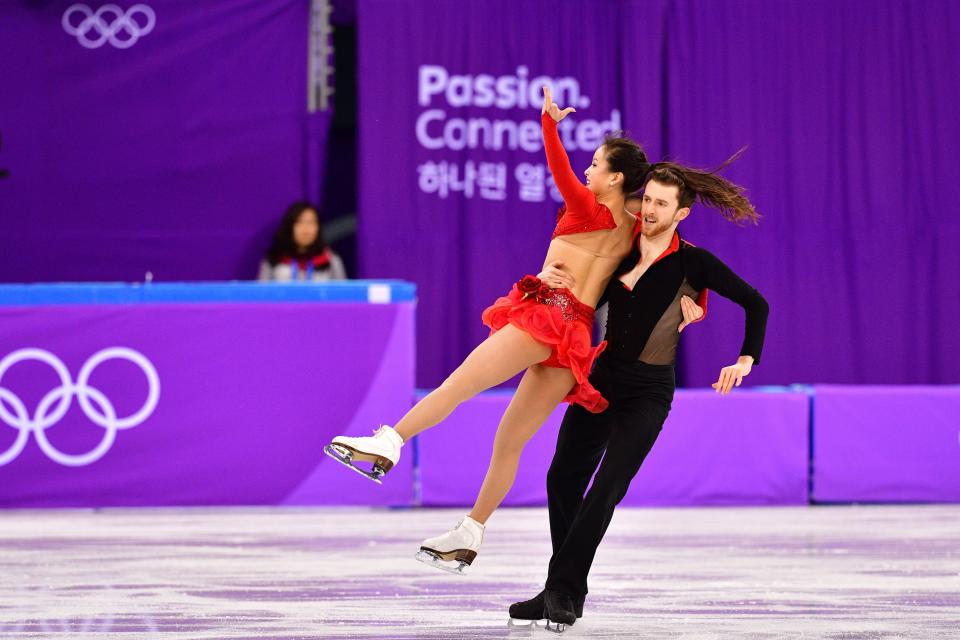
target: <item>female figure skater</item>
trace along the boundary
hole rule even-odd
[[[578,284],[572,289],[551,289],[534,276],[525,276],[483,313],[482,319],[492,332],[440,386],[414,406],[394,427],[381,426],[372,437],[337,437],[324,449],[330,456],[376,481],[397,463],[403,442],[442,421],[461,403],[523,371],[523,378],[497,429],[489,468],[476,502],[470,513],[449,533],[424,541],[418,559],[458,573],[473,561],[481,544],[484,524],[512,486],[523,447],[562,400],[579,404],[592,413],[603,411],[608,403],[587,380],[594,360],[606,345],[590,346],[594,308],[616,268],[631,249],[638,219],[624,208],[625,197],[641,188],[650,165],[640,145],[626,138],[609,138],[595,152],[590,166],[584,171],[586,186],[577,180],[558,134],[557,123],[575,110],[572,106],[561,110],[545,85],[541,117],[547,162],[566,206],[556,225],[544,264],[560,261]],[[350,464],[354,459],[374,463],[374,469],[369,473]]]

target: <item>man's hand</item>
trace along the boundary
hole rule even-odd
[[[561,110],[557,104],[553,102],[552,93],[549,87],[545,85],[543,86],[544,98],[541,114],[548,113],[557,123],[569,114],[576,111],[572,106]]]
[[[678,328],[678,333],[683,331],[686,326],[692,323],[699,321],[704,315],[704,310],[698,305],[688,296],[685,295],[681,297],[680,303],[683,317],[683,322],[681,322]]]
[[[552,288],[566,288],[572,290],[575,285],[575,279],[569,274],[561,269],[563,265],[562,261],[552,261],[537,275],[540,280]]]
[[[735,364],[722,369],[718,381],[711,386],[718,392],[723,395],[728,394],[734,385],[740,387],[743,378],[749,374],[752,368],[753,360],[753,356],[740,356]]]

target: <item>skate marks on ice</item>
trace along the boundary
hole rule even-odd
[[[501,510],[490,521],[483,546],[468,576],[452,576],[412,560],[421,540],[446,529],[464,510],[262,509],[8,511],[0,522],[0,638],[168,638],[185,639],[394,638],[552,638],[543,626],[509,626],[507,608],[514,601],[530,598],[542,588],[550,547],[545,509]],[[583,617],[565,631],[565,637],[666,639],[895,638],[955,639],[960,625],[960,506],[935,506],[618,510],[596,560]]]
[[[187,509],[183,510],[7,511],[0,525],[0,638],[259,638],[461,638],[484,626],[498,637],[508,637],[504,590],[488,582],[474,586],[415,562],[412,557],[421,540],[449,526],[450,512],[417,513],[352,509]],[[464,588],[450,589],[456,581]]]

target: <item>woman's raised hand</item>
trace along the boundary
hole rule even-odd
[[[544,99],[541,114],[548,113],[556,122],[560,121],[570,113],[572,113],[577,110],[571,106],[561,110],[557,104],[553,102],[552,93],[549,87],[545,85],[543,87]]]

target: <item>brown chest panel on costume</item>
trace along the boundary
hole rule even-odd
[[[680,334],[678,330],[680,325],[684,321],[680,302],[681,297],[685,295],[695,300],[699,294],[686,279],[684,279],[674,298],[650,333],[649,337],[639,356],[639,360],[645,363],[658,365],[674,363]]]
[[[674,363],[679,336],[678,327],[683,320],[680,300],[685,294],[694,300],[708,288],[742,306],[747,314],[740,354],[753,356],[755,364],[759,363],[769,307],[759,292],[740,278],[711,253],[676,238],[675,249],[666,251],[645,271],[631,289],[616,276],[611,279],[601,300],[608,303],[606,330],[607,349],[603,356],[625,361],[639,361],[654,365]],[[636,248],[618,270],[622,274],[634,268],[640,259]]]
[[[683,262],[679,250],[652,264],[630,288],[617,277],[612,278],[606,290],[605,298],[609,304],[606,329],[607,349],[610,357],[631,361],[642,359],[650,364],[671,363],[676,349],[676,338],[670,334],[668,324],[675,318],[674,334],[682,318],[679,303],[680,292],[686,280]],[[657,361],[648,361],[640,357],[642,353],[656,357]],[[685,290],[693,291],[688,283]]]

